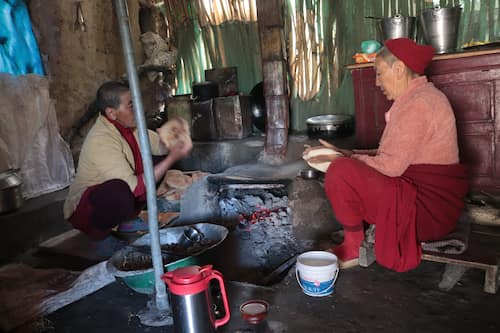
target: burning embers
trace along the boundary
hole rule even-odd
[[[247,224],[245,223],[254,224],[260,222],[267,221],[269,218],[268,222],[276,226],[276,225],[289,224],[288,213],[288,208],[284,207],[280,207],[275,209],[268,209],[264,207],[258,209],[258,210],[249,215],[239,214],[239,220],[240,224]]]
[[[247,227],[256,223],[265,222],[273,226],[290,225],[290,221],[291,211],[288,207],[288,198],[283,184],[248,184],[244,185],[238,184],[231,184],[221,186],[221,199],[219,203],[222,218],[237,220],[240,227]]]
[[[302,246],[293,234],[292,217],[292,210],[289,206],[288,190],[289,180],[268,180],[222,175],[209,175],[204,183],[200,182],[194,184],[186,193],[181,202],[181,216],[188,221],[203,218],[207,221],[214,221],[227,227],[230,231],[225,241],[210,252],[210,263],[219,268],[228,279],[259,284],[268,284],[268,277],[278,267],[298,253],[303,252]]]

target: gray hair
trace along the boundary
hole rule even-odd
[[[124,83],[117,81],[109,81],[101,85],[97,92],[96,97],[96,106],[99,112],[103,115],[105,115],[105,111],[107,107],[116,108],[120,105],[121,100],[120,99],[122,94],[129,91],[130,89],[128,85]]]
[[[396,61],[400,61],[404,63],[404,62],[393,54],[388,48],[384,47],[378,51],[377,54],[377,58],[379,57],[385,61],[389,66],[392,66]],[[410,76],[419,76],[414,71],[405,64],[405,66]]]
[[[377,52],[377,57],[379,57],[383,59],[388,65],[392,65],[395,61],[400,60],[400,59],[395,56],[388,48],[384,47]]]

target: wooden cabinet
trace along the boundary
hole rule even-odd
[[[392,101],[388,101],[379,88],[375,86],[375,73],[374,69],[371,65],[370,67],[354,68],[352,72],[355,96],[355,131],[357,147],[365,149],[375,148],[378,146],[379,140],[385,127],[385,112],[392,106]]]
[[[457,121],[457,126],[461,161],[467,165],[473,190],[484,190],[500,194],[500,50],[488,51],[463,53],[437,56],[427,71],[428,78],[442,91],[447,95],[454,110]],[[373,148],[377,146],[385,124],[384,114],[392,105],[375,85],[375,73],[372,65],[348,66],[352,71],[355,95],[356,123],[356,140],[359,148]]]

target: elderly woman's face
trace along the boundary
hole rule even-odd
[[[382,58],[378,56],[375,60],[374,64],[376,75],[376,86],[379,87],[388,100],[393,100],[397,97],[399,90],[397,76],[394,67],[390,65]]]
[[[120,104],[117,109],[113,109],[113,113],[115,120],[123,126],[129,128],[136,128],[136,122],[131,94],[130,92],[126,92],[120,95]]]

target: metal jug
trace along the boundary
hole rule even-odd
[[[173,318],[174,329],[176,333],[215,333],[217,328],[227,323],[230,318],[230,312],[222,275],[217,271],[212,269],[212,265],[201,266],[186,266],[164,274],[161,279],[168,285]],[[224,307],[224,317],[220,319],[215,318],[214,309],[215,305],[210,292],[210,281],[217,280],[220,290]]]

